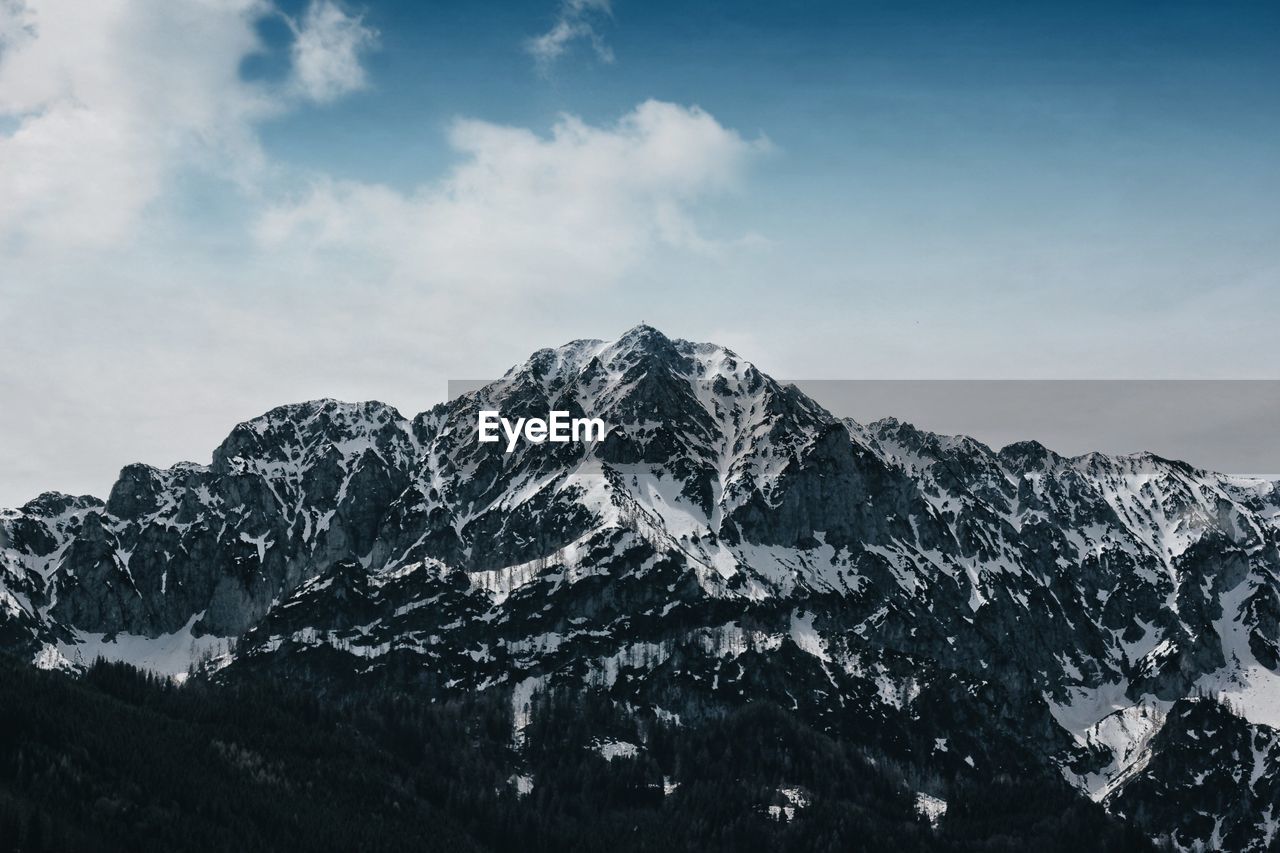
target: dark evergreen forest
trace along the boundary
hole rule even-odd
[[[449,702],[434,702],[390,688],[324,693],[270,680],[224,685],[195,682],[179,687],[121,664],[97,663],[80,679],[0,657],[0,851],[547,851],[664,851],[898,851],[1118,851],[1151,849],[1141,836],[1054,780],[994,778],[980,785],[951,786],[948,812],[936,829],[916,814],[907,770],[806,727],[773,705],[755,703],[680,725],[634,718],[597,693],[553,693],[540,699],[519,754],[513,751],[510,700],[498,690]],[[607,760],[588,746],[593,738],[610,731],[645,744],[638,757]],[[810,802],[790,821],[774,819],[766,812],[782,784],[801,788]],[[516,773],[535,779],[532,791],[521,797],[511,779]],[[668,794],[663,780],[679,782]]]

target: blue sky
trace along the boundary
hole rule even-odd
[[[779,377],[1272,378],[1280,296],[1280,60],[1277,3],[811,3],[536,0],[521,3],[129,0],[85,8],[60,0],[0,0],[0,370],[1,506],[48,488],[101,492],[126,461],[203,460],[232,424],[279,403],[321,396],[384,399],[412,413],[442,398],[447,378],[497,374],[535,348],[583,336],[609,337],[643,319],[679,336],[724,342]]]
[[[375,3],[364,8],[364,19],[380,33],[381,48],[369,55],[370,90],[325,109],[292,113],[262,130],[268,148],[295,161],[359,178],[390,183],[429,180],[451,161],[440,130],[455,115],[472,115],[503,124],[544,128],[563,110],[602,124],[647,98],[703,107],[725,125],[748,134],[764,133],[787,153],[752,178],[761,193],[800,196],[816,208],[850,209],[845,190],[862,188],[879,172],[903,190],[964,188],[983,182],[1011,207],[1033,193],[1027,182],[1060,191],[1122,181],[1122,189],[1153,189],[1159,178],[1173,183],[1169,195],[1198,187],[1197,178],[1240,192],[1237,181],[1275,159],[1270,144],[1278,125],[1275,40],[1280,31],[1280,6],[1264,3],[1049,4],[1031,3],[615,3],[611,15],[592,19],[616,58],[602,63],[585,44],[574,43],[545,75],[533,74],[521,42],[552,24],[555,4]],[[245,63],[247,72],[287,74],[287,58],[278,44],[272,56]],[[288,36],[278,23],[263,27],[275,42]]]
[[[788,245],[776,256],[783,276],[803,257],[815,268],[803,291],[817,302],[849,307],[848,288],[908,289],[926,262],[957,273],[927,273],[922,299],[935,287],[960,288],[966,297],[1046,298],[1059,309],[1074,297],[1104,298],[1128,310],[1159,308],[1245,276],[1277,236],[1280,120],[1276,36],[1280,34],[1280,9],[1273,4],[656,3],[613,5],[611,14],[590,18],[615,57],[602,63],[587,43],[575,42],[545,74],[532,74],[521,42],[548,28],[559,10],[546,4],[374,4],[365,19],[382,33],[382,49],[370,56],[371,90],[324,110],[294,113],[263,131],[267,148],[319,169],[390,185],[428,181],[452,162],[442,127],[457,114],[529,128],[546,128],[564,110],[601,125],[648,98],[701,107],[739,133],[768,137],[776,152],[749,172],[743,196],[700,212],[706,227],[720,234],[756,232]],[[1082,265],[1096,252],[1116,267],[1070,273],[1074,282],[1049,282],[1069,253]],[[844,268],[861,240],[869,247],[865,272]],[[775,285],[764,279],[752,283],[768,296]],[[712,305],[725,294],[708,282]]]

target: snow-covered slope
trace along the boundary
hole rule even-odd
[[[606,691],[620,704],[657,715],[699,714],[723,702],[771,701],[842,737],[864,740],[938,780],[927,796],[942,803],[946,781],[1011,770],[1054,774],[1184,848],[1200,841],[1226,849],[1263,849],[1274,835],[1270,795],[1280,770],[1273,743],[1280,720],[1280,496],[1274,483],[1221,476],[1150,455],[1064,458],[1030,441],[994,451],[968,438],[932,435],[891,419],[867,425],[840,420],[723,347],[672,340],[643,325],[614,341],[581,341],[536,353],[497,382],[408,420],[384,405],[323,401],[283,407],[236,428],[206,466],[127,467],[106,502],[48,494],[0,518],[0,636],[7,648],[42,666],[69,667],[97,655],[132,659],[174,675],[193,667],[223,679],[266,670],[321,680],[391,679],[431,691],[502,690],[512,694],[516,742],[538,695],[553,686]],[[1214,771],[1217,753],[1188,748],[1187,701],[1219,695],[1238,712],[1239,743],[1259,744],[1248,772],[1220,781],[1254,805],[1211,809],[1209,823],[1175,822],[1145,799],[1194,796],[1194,784],[1155,786],[1151,769],[1174,759],[1188,780]],[[514,453],[476,440],[476,412],[495,408],[511,418],[563,410],[603,418],[611,430],[591,445],[521,444]]]

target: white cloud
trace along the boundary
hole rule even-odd
[[[376,45],[377,33],[363,24],[362,17],[349,15],[332,0],[318,0],[308,7],[300,23],[291,23],[296,36],[292,48],[293,70],[296,89],[303,97],[318,103],[329,102],[367,86],[366,74],[361,61],[363,53]]]
[[[589,42],[598,59],[604,63],[614,62],[614,54],[594,25],[598,18],[611,16],[611,0],[562,0],[556,19],[549,31],[526,41],[526,49],[534,58],[539,68],[545,71],[566,52],[573,41],[582,40]]]
[[[302,18],[293,47],[293,84],[286,86],[256,85],[240,77],[242,60],[263,49],[254,24],[275,11],[267,0],[96,0],[90,4],[71,0],[0,0],[0,114],[13,128],[0,127],[0,245],[14,241],[68,247],[110,247],[135,234],[146,211],[163,198],[177,177],[192,170],[249,186],[257,184],[266,165],[256,134],[256,123],[291,106],[297,96],[326,101],[364,83],[358,56],[369,46],[370,32],[326,0],[317,0]]]
[[[529,130],[473,120],[457,121],[450,130],[450,142],[463,159],[442,182],[406,192],[375,184],[322,181],[297,201],[272,207],[261,220],[258,231],[263,243],[279,250],[356,252],[387,269],[390,280],[450,290],[482,285],[488,292],[541,292],[609,285],[657,246],[706,252],[716,245],[698,232],[690,211],[700,199],[733,188],[747,164],[767,143],[747,140],[700,109],[647,100],[608,128],[592,126],[572,116],[563,116],[545,138]]]
[[[177,168],[213,160],[245,170],[260,159],[250,123],[270,111],[269,99],[238,78],[239,61],[259,46],[250,22],[263,8],[256,0],[216,3],[153,0],[80,3],[69,0],[36,0],[26,5],[10,1],[0,7],[0,32],[6,33],[0,55],[0,115],[17,122],[12,132],[0,133],[0,237],[18,237],[74,245],[107,245],[128,235],[144,209],[159,196]]]
[[[13,47],[29,39],[33,36],[30,17],[24,6],[17,0],[0,0],[0,51]]]

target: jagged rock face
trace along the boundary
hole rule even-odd
[[[1274,729],[1251,726],[1227,705],[1205,698],[1180,699],[1169,711],[1163,725],[1128,774],[1124,784],[1113,797],[1112,808],[1117,815],[1135,818],[1140,811],[1147,822],[1166,827],[1168,840],[1178,848],[1193,849],[1198,841],[1218,850],[1273,850],[1280,821],[1280,734]]]
[[[47,666],[87,650],[112,654],[116,634],[168,649],[186,643],[214,656],[204,667],[223,679],[262,669],[318,679],[394,678],[428,691],[511,689],[518,719],[536,691],[563,684],[603,690],[631,706],[695,714],[720,704],[765,699],[942,779],[1007,770],[1060,774],[1089,794],[1185,848],[1198,839],[1244,850],[1254,844],[1145,805],[1151,798],[1192,797],[1190,788],[1159,787],[1140,771],[1181,743],[1167,727],[1189,695],[1224,692],[1240,706],[1242,737],[1267,739],[1280,721],[1280,497],[1273,483],[1219,476],[1150,455],[1064,458],[1031,441],[994,451],[971,439],[933,435],[891,419],[867,425],[841,420],[721,347],[670,340],[641,326],[614,342],[582,341],[538,352],[498,382],[407,420],[385,405],[324,401],[283,407],[235,428],[207,466],[126,467],[106,503],[48,495],[0,518],[0,641]],[[513,418],[563,410],[604,419],[610,432],[591,445],[479,443],[475,423],[482,408]],[[1254,793],[1243,811],[1213,810],[1226,826],[1264,826],[1265,795]],[[1191,749],[1179,754],[1181,773],[1208,771],[1214,758]],[[1276,755],[1266,750],[1263,773],[1274,780]],[[235,638],[234,651],[210,638]]]
[[[238,426],[214,454],[210,467],[185,463],[163,471],[139,464],[125,468],[104,507],[82,513],[79,533],[47,568],[51,617],[88,632],[154,635],[176,632],[199,613],[201,631],[235,636],[257,622],[275,601],[334,561],[370,551],[387,506],[408,486],[415,450],[408,424],[391,408],[373,402],[358,406],[322,401],[279,408],[252,422]]]
[[[0,642],[6,648],[27,655],[39,654],[42,639],[69,638],[64,627],[44,618],[50,604],[50,588],[49,575],[59,556],[80,536],[86,516],[102,508],[102,501],[88,496],[76,497],[46,492],[19,509],[0,511]]]

